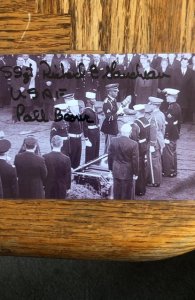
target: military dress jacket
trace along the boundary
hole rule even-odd
[[[169,140],[175,141],[175,140],[179,139],[179,135],[181,126],[181,122],[182,118],[181,108],[179,104],[175,102],[170,104],[166,113],[165,112],[166,123],[165,121],[166,126],[165,131],[165,138]]]
[[[118,109],[116,99],[112,99],[109,95],[104,101],[103,106],[103,111],[105,115],[105,118],[102,124],[101,130],[104,134],[117,135],[118,133],[118,128],[117,117],[118,119],[117,111]]]

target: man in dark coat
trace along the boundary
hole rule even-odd
[[[179,135],[181,126],[181,120],[182,118],[181,109],[178,103],[176,103],[177,96],[179,92],[179,90],[173,89],[165,89],[165,90],[167,94],[167,101],[169,105],[167,112],[165,114],[166,121],[165,134],[165,146],[163,150],[162,161],[162,163],[163,175],[169,177],[173,177],[177,176],[177,151],[176,153],[177,140],[179,139]]]
[[[15,167],[12,166],[8,160],[7,162],[7,154],[11,146],[11,142],[5,139],[0,139],[0,175],[2,186],[3,199],[13,199],[17,198],[18,194],[18,185],[16,171]]]
[[[107,96],[103,104],[103,111],[105,115],[105,118],[102,124],[101,130],[105,135],[105,148],[104,153],[108,153],[108,149],[112,137],[117,136],[118,132],[118,125],[117,121],[118,117],[122,112],[123,114],[123,110],[122,105],[118,110],[116,98],[118,94],[119,90],[119,88],[118,90],[119,84],[110,84],[106,85],[107,92]]]
[[[164,100],[161,105],[160,110],[163,112],[167,111],[168,105],[166,101],[166,97],[164,92],[162,91],[166,88],[167,88],[171,87],[171,83],[172,73],[173,71],[170,66],[169,68],[168,61],[168,59],[164,58],[162,58],[160,65],[157,69],[157,70],[160,74],[165,73],[165,74],[170,76],[171,77],[167,77],[159,78],[158,83],[158,97],[163,99]]]
[[[94,107],[96,100],[96,93],[92,92],[87,92],[86,95],[86,106],[84,111],[83,114],[88,116],[92,123],[89,123],[85,120],[83,123],[83,129],[85,140],[86,147],[85,158],[85,163],[86,163],[94,159],[99,157],[100,139],[99,119]]]
[[[11,97],[12,117],[12,122],[14,123],[18,121],[17,116],[17,106],[20,104],[24,104],[26,113],[30,113],[30,112],[32,108],[32,101],[30,98],[30,94],[26,91],[28,91],[30,82],[30,77],[28,81],[24,79],[23,76],[13,76],[11,77],[10,88]],[[28,68],[24,66],[24,60],[22,56],[18,56],[17,59],[15,68],[18,72],[19,69],[23,75],[26,72],[26,68]]]
[[[56,71],[55,67],[53,63],[53,54],[46,54],[43,60],[40,62],[39,67],[39,100],[38,98],[39,104],[43,106],[41,107],[45,110],[44,111],[46,119],[51,120],[53,120],[53,112],[55,96],[56,84],[56,80],[52,78],[50,78],[50,75],[45,75],[50,71],[55,73]]]
[[[191,94],[191,83],[193,79],[193,72],[188,66],[188,59],[186,58],[182,58],[181,61],[181,67],[174,70],[172,77],[172,85],[171,87],[180,91],[179,96],[178,94],[177,102],[180,106],[182,111],[182,114],[183,122],[190,121],[190,117],[192,117],[191,113],[189,110],[190,106]]]
[[[19,194],[20,198],[25,199],[40,199],[44,198],[44,186],[47,174],[47,169],[45,164],[45,160],[34,153],[36,148],[37,143],[36,139],[32,137],[28,137],[26,140],[26,151],[20,154],[16,155],[14,163],[16,167],[18,178],[19,190]]]
[[[0,98],[0,108],[6,106],[4,105],[8,105],[10,101],[9,97],[8,86],[8,80],[6,78],[4,73],[2,72],[0,72],[0,85],[1,89]],[[4,68],[2,67],[6,66],[6,62],[3,55],[0,55],[0,68]]]
[[[133,183],[133,179],[137,179],[139,167],[138,168],[139,160],[139,155],[138,144],[134,141],[129,138],[131,134],[131,126],[128,124],[124,124],[121,128],[121,136],[112,139],[111,143],[108,150],[108,162],[109,170],[111,170],[113,175],[114,185],[113,187],[114,199],[131,200]]]
[[[63,141],[61,137],[57,135],[55,135],[51,140],[52,150],[53,151],[43,156],[44,157],[48,172],[45,187],[45,198],[48,199],[65,199],[67,190],[70,189],[71,183],[71,165],[70,158],[67,156],[61,153],[61,148],[63,144]]]
[[[147,152],[149,147],[150,137],[150,124],[148,120],[146,119],[145,114],[145,105],[141,104],[138,104],[133,107],[136,112],[136,117],[135,122],[139,127],[139,137],[138,141],[139,147],[139,170],[138,181],[137,179],[136,184],[135,191],[136,195],[141,196],[145,195],[146,191],[146,168]]]
[[[140,77],[137,77],[135,81],[135,90],[136,104],[146,104],[148,101],[148,97],[152,96],[156,97],[157,95],[158,83],[158,79],[144,79]],[[150,61],[146,55],[142,55],[140,58],[140,62],[142,66],[139,70],[139,73],[143,75],[143,77],[146,71],[147,73],[147,74],[152,71],[153,72],[157,75],[157,71],[150,67]]]

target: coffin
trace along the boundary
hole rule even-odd
[[[106,199],[111,199],[113,198],[112,191],[113,181],[111,173],[108,169],[108,156],[109,155],[105,154],[98,158],[74,169],[73,174],[75,182],[78,184],[84,185],[90,187],[88,188],[93,187],[97,193],[101,195],[102,198]]]

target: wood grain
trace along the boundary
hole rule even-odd
[[[195,233],[195,218],[193,212],[195,209],[195,201],[182,201],[178,202],[156,201],[128,201],[124,202],[114,201],[39,201],[0,201],[0,254],[4,255],[45,256],[87,259],[132,260],[152,260],[165,258],[181,254],[194,249]]]
[[[152,53],[163,52],[188,52],[195,48],[195,20],[194,15],[195,13],[194,0],[164,0],[166,1],[157,0],[69,0],[69,12],[72,17],[73,38],[72,39],[72,48],[76,50],[102,50],[106,52],[120,53],[123,52],[129,53],[148,52]],[[65,1],[62,0],[58,2],[62,10]]]
[[[35,11],[36,5],[35,1],[33,0],[1,0],[0,3],[0,13],[16,12],[20,11],[33,12]]]
[[[2,201],[0,203],[0,255],[50,256],[55,257],[94,259],[140,260],[152,260],[166,258],[184,253],[195,249],[195,201],[130,201],[126,202],[112,201],[17,201]],[[194,0],[59,0],[1,0],[0,7],[0,53],[6,53],[77,52],[99,53],[108,52],[120,53],[125,52],[160,52],[195,52],[195,9]],[[31,20],[27,31],[26,29],[29,19],[29,13]]]
[[[62,52],[70,49],[71,40],[70,15],[58,16],[47,15],[24,13],[0,13],[0,41],[1,39],[0,53],[4,54],[6,53],[10,53],[14,54],[23,52],[28,53]]]

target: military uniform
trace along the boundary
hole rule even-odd
[[[70,152],[71,166],[74,170],[76,168],[80,165],[82,146],[81,138],[82,136],[82,126],[80,121],[76,120],[74,122],[70,122],[69,124],[69,128],[70,146]]]
[[[150,124],[146,118],[144,117],[140,117],[135,120],[135,125],[136,123],[139,127],[139,137],[138,141],[139,147],[139,171],[138,178],[136,182],[136,184],[135,191],[136,195],[144,195],[146,191],[146,157],[148,149],[150,138]]]
[[[70,141],[68,133],[69,125],[65,120],[60,120],[62,121],[54,122],[52,124],[50,134],[50,140],[51,142],[52,137],[56,135],[58,135],[62,137],[63,139],[63,145],[61,149],[61,152],[66,155],[69,156],[70,156]]]
[[[147,175],[147,183],[152,185],[156,187],[160,186],[162,179],[162,163],[161,156],[163,149],[165,145],[164,143],[165,125],[165,117],[163,113],[159,110],[155,110],[151,115],[151,117],[149,121],[150,123],[150,146],[148,150],[148,154]],[[162,100],[161,100],[160,104],[164,101]]]
[[[90,107],[86,107],[83,113],[84,114],[88,116],[91,121],[94,121],[90,123],[89,124],[86,120],[83,124],[83,130],[85,138],[89,139],[92,145],[90,147],[86,146],[86,152],[85,161],[86,163],[98,157],[99,157],[100,140],[100,136],[99,121],[97,114],[94,109]]]
[[[116,136],[118,133],[118,128],[117,117],[118,119],[117,111],[118,109],[116,99],[113,98],[108,95],[108,96],[104,101],[103,107],[103,111],[105,115],[105,118],[102,125],[101,130],[105,135],[105,153],[107,153],[111,138],[114,136]]]
[[[182,117],[180,105],[179,104],[175,102],[170,104],[167,111],[165,115],[166,119],[165,138],[165,147],[163,151],[162,159],[163,173],[164,176],[173,177],[177,175],[177,158],[176,147],[176,143],[179,138],[179,134],[181,125],[181,121]]]

